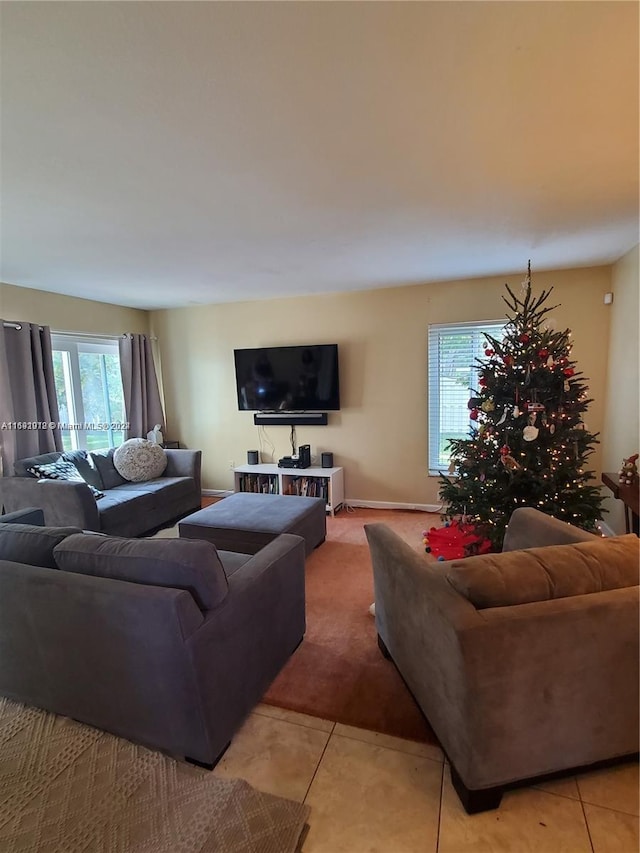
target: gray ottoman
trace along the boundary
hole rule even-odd
[[[295,534],[304,538],[307,555],[326,538],[326,503],[322,498],[246,493],[238,492],[188,516],[179,522],[179,537],[185,538],[203,539],[214,543],[219,550],[233,551],[248,554],[254,554],[281,533]]]

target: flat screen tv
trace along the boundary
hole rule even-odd
[[[322,345],[284,346],[234,350],[237,395],[239,410],[267,412],[336,411],[340,409],[338,352],[338,344]]]

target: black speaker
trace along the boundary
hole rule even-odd
[[[332,468],[334,464],[333,459],[333,452],[323,452],[321,455],[321,468]]]
[[[247,463],[253,465],[259,463],[259,451],[255,450],[249,450],[247,453]]]

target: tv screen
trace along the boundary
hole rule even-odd
[[[340,409],[338,357],[338,345],[324,345],[272,347],[234,350],[238,405],[240,410],[271,412],[314,411],[336,411]]]

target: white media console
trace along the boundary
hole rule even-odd
[[[234,468],[234,491],[239,492],[245,491],[261,493],[323,497],[325,501],[327,511],[333,516],[344,505],[344,471],[342,467],[323,468],[319,467],[311,467],[303,469],[287,468],[280,468],[275,464],[262,463],[264,464],[247,464]]]

